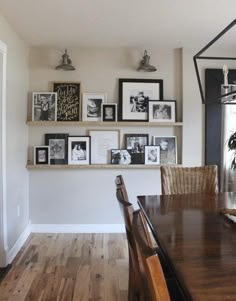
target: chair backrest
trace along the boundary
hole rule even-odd
[[[170,298],[167,286],[161,265],[158,256],[153,248],[150,247],[143,238],[144,236],[144,229],[142,229],[142,221],[140,211],[134,211],[133,216],[132,229],[135,241],[136,244],[143,263],[144,268],[145,276],[149,290],[150,295],[152,299],[149,301],[170,301]]]
[[[210,166],[192,167],[185,167],[165,166],[161,166],[161,181],[162,193],[163,195],[176,194],[201,193],[202,192],[211,192],[218,193],[218,184],[217,165],[208,165]]]

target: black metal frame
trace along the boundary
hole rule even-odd
[[[236,60],[236,57],[218,57],[206,56],[202,56],[203,53],[209,48],[227,32],[236,24],[236,19],[235,19],[223,30],[212,40],[204,47],[193,57],[195,69],[197,77],[198,84],[202,101],[203,104],[209,104],[208,100],[207,102],[203,91],[203,90],[200,77],[199,70],[197,62],[198,59],[209,60]],[[235,94],[235,90],[231,92],[221,95],[214,99],[210,101],[210,103],[214,103],[227,104],[227,103],[232,104],[231,102],[224,102],[222,103],[221,99],[228,96]]]

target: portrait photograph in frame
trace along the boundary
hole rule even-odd
[[[110,164],[111,160],[111,150],[114,149],[119,149],[120,147],[120,130],[91,130],[90,129],[89,134],[91,137],[91,163],[94,164]]]
[[[177,164],[177,137],[175,136],[153,136],[153,145],[159,145],[160,147],[160,164]]]
[[[34,146],[34,165],[50,165],[50,150],[49,146]]]
[[[86,165],[90,164],[91,160],[91,140],[90,136],[69,136],[68,139],[68,164],[71,165],[75,164],[76,165]]]
[[[102,114],[101,118],[103,122],[113,122],[117,121],[117,104],[111,103],[102,103],[102,111],[101,109]]]
[[[52,83],[53,91],[57,93],[57,121],[78,121],[80,120],[81,112],[81,83],[79,82],[54,82]]]
[[[56,121],[57,115],[57,93],[51,92],[33,92],[32,97],[32,121]]]
[[[69,134],[60,134],[55,133],[57,134],[45,134],[45,145],[48,145],[50,149],[50,164],[67,164],[68,162],[68,146],[67,142]]]
[[[105,93],[83,93],[82,116],[83,121],[100,121],[102,120],[101,115],[102,117],[102,104],[107,102],[107,94]]]
[[[131,156],[131,164],[144,164],[145,154],[145,146],[149,144],[149,135],[147,134],[124,134],[124,139],[125,147],[128,151]]]
[[[158,145],[154,146],[154,145],[150,146],[145,146],[145,165],[159,165],[160,163],[160,146]]]
[[[174,100],[165,100],[161,101],[155,100],[150,100],[148,104],[148,121],[151,122],[175,122],[176,120],[176,101]]]
[[[163,100],[163,80],[157,79],[119,79],[119,121],[148,121],[148,104],[149,100]]]
[[[111,152],[111,164],[114,164],[127,165],[131,164],[131,156],[128,151],[129,150],[123,149],[112,149]]]

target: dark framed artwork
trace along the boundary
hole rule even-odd
[[[154,146],[154,145],[150,146],[145,146],[145,164],[148,165],[159,165],[160,163],[160,146],[158,145]]]
[[[111,164],[127,165],[131,164],[131,156],[128,150],[124,149],[112,149],[111,152]]]
[[[144,157],[145,151],[145,146],[148,145],[149,141],[149,135],[147,134],[126,134],[124,135],[125,143],[125,149],[127,149],[131,157],[131,164],[144,164],[144,163],[145,155]]]
[[[165,101],[150,100],[148,104],[148,121],[151,122],[175,122],[176,120],[176,101],[174,100],[163,100]]]
[[[69,136],[68,139],[68,164],[86,165],[90,164],[91,160],[91,137],[89,136]]]
[[[177,140],[176,136],[153,136],[153,144],[156,145],[160,146],[160,164],[177,164]]]
[[[119,79],[119,121],[148,121],[148,104],[149,100],[163,100],[163,80],[155,79]]]
[[[57,93],[57,121],[78,121],[80,120],[81,110],[81,86],[80,82],[54,82],[52,83],[53,87],[53,91]]]
[[[114,121],[112,122],[117,121],[117,104],[112,103],[108,103],[104,104],[103,102],[102,107],[102,121],[105,122]]]
[[[67,164],[68,160],[68,146],[67,142],[69,134],[45,134],[45,144],[49,146],[50,150],[50,164]]]
[[[37,165],[49,165],[50,163],[50,151],[49,146],[35,146],[34,149],[34,164]]]
[[[33,92],[32,97],[32,120],[35,121],[56,121],[57,115],[57,93],[49,92]]]

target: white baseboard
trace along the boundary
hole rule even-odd
[[[31,232],[31,223],[29,222],[25,229],[19,237],[16,242],[13,246],[8,252],[7,257],[7,262],[10,263],[11,263],[17,254],[20,250],[23,245],[29,236]]]
[[[124,224],[32,224],[31,227],[31,232],[34,233],[123,233],[125,232],[125,228]]]

